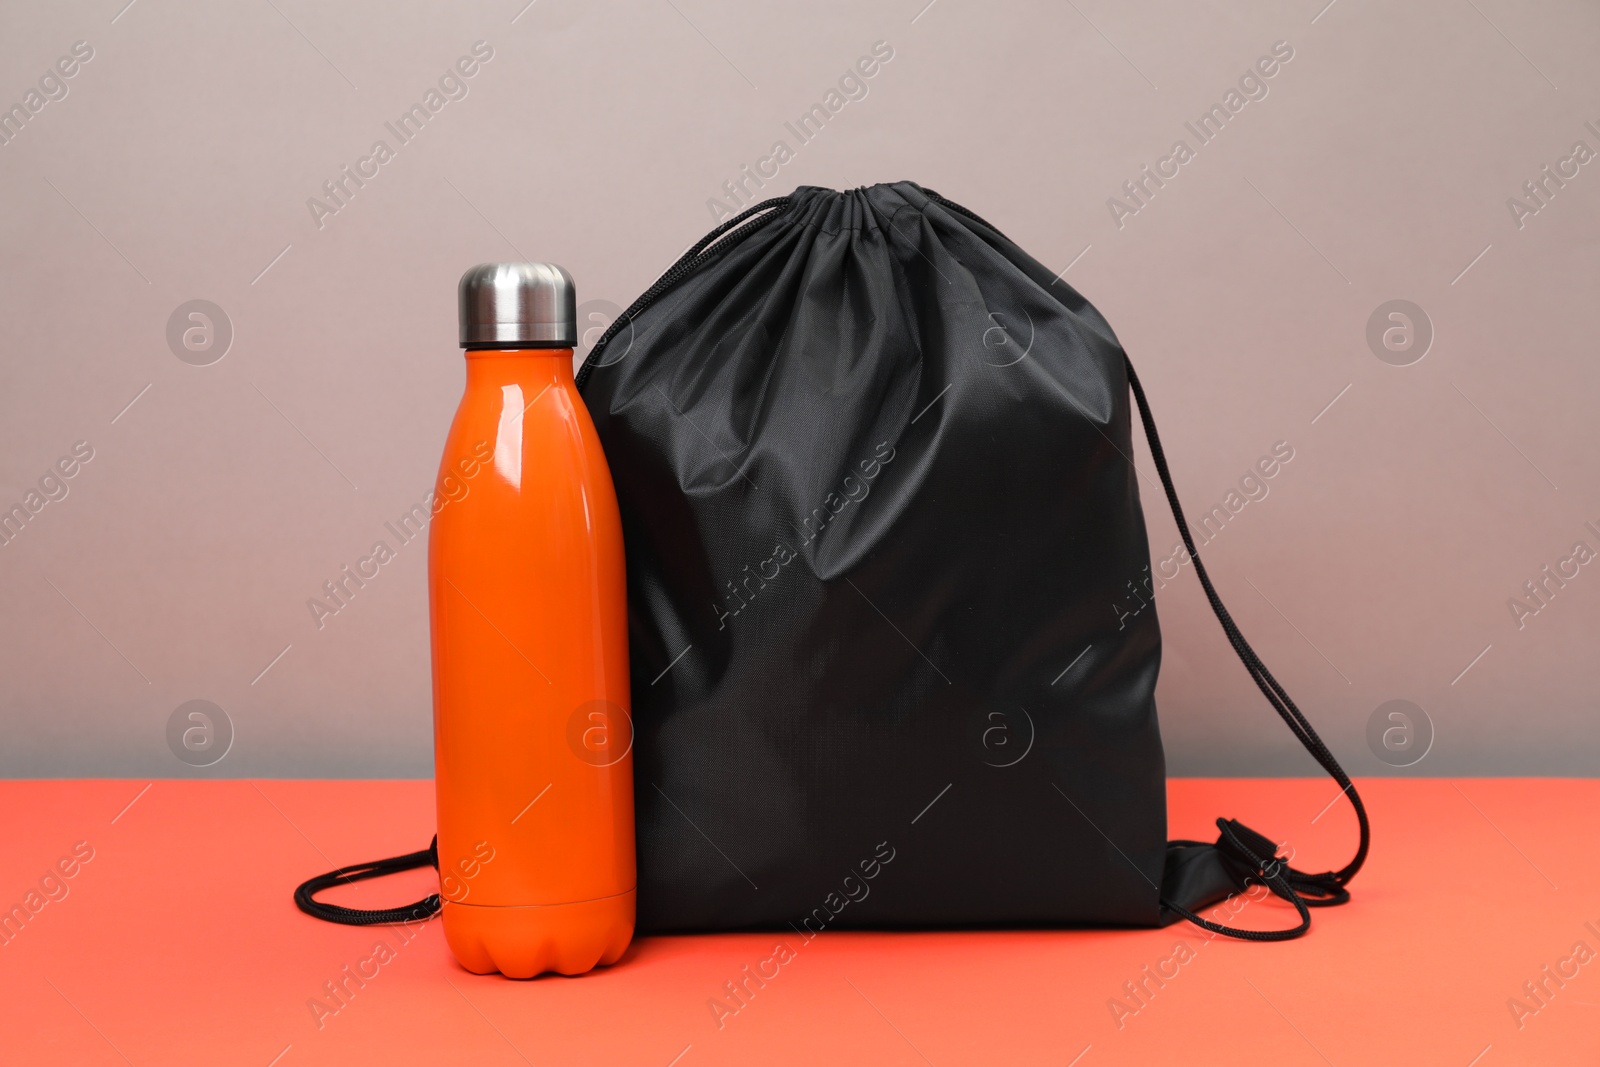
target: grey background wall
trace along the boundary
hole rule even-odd
[[[1600,563],[1597,395],[1600,302],[1600,9],[1581,0],[1133,2],[578,0],[318,4],[301,0],[75,0],[0,8],[0,105],[16,105],[0,153],[0,506],[27,512],[0,551],[0,776],[427,776],[432,768],[423,548],[384,529],[427,493],[463,375],[454,339],[453,283],[475,261],[532,257],[565,264],[596,315],[628,302],[716,219],[712,199],[783,140],[794,153],[762,193],[913,178],[985,214],[1099,305],[1143,371],[1187,507],[1229,513],[1205,555],[1244,629],[1356,774],[1593,774],[1599,765]],[[1186,567],[1159,595],[1168,649],[1159,694],[1174,774],[1313,773],[1237,667]],[[178,761],[167,730],[177,708],[199,698],[224,710],[227,756],[201,769]],[[382,538],[398,557],[320,629],[306,601]],[[894,53],[804,145],[787,129],[879,41]],[[1152,541],[1164,558],[1177,538],[1140,452]],[[386,128],[433,88],[441,106],[405,144]],[[1240,480],[1281,441],[1294,455],[1262,488]],[[322,190],[346,165],[370,175],[340,203]],[[1190,129],[1216,104],[1229,120],[1206,144]],[[440,79],[480,41],[471,77]],[[393,158],[362,163],[382,139]]]

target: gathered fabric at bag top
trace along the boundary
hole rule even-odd
[[[1154,699],[1161,647],[1132,442],[1131,367],[1109,324],[1085,299],[979,217],[908,181],[843,192],[807,187],[753,209],[709,234],[610,327],[577,375],[613,471],[623,519],[629,596],[641,931],[1079,924],[1149,926],[1186,916],[1255,880],[1295,904],[1306,927],[1305,904],[1337,903],[1366,850],[1365,814],[1358,859],[1343,871],[1307,876],[1273,860],[1273,842],[1224,819],[1219,843],[1167,842],[1163,753]],[[1234,627],[1194,558],[1225,631],[1263,693],[1342,787],[1350,781]],[[1171,486],[1149,418],[1153,457]]]

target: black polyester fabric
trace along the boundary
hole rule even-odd
[[[1157,925],[1167,853],[1164,762],[1153,697],[1161,650],[1155,607],[1140,598],[1150,562],[1132,455],[1126,357],[1108,324],[1084,298],[996,231],[911,182],[841,192],[803,187],[769,217],[731,233],[599,345],[578,378],[611,466],[623,517],[629,584],[640,931],[1020,925]]]

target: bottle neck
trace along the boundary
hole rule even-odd
[[[573,348],[533,348],[529,349],[474,349],[465,351],[468,388],[488,387],[493,388],[509,385],[571,385],[573,381]]]

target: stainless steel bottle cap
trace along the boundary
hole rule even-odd
[[[575,348],[577,334],[575,284],[567,271],[558,265],[546,263],[483,263],[468,270],[459,282],[460,346],[466,348]]]

